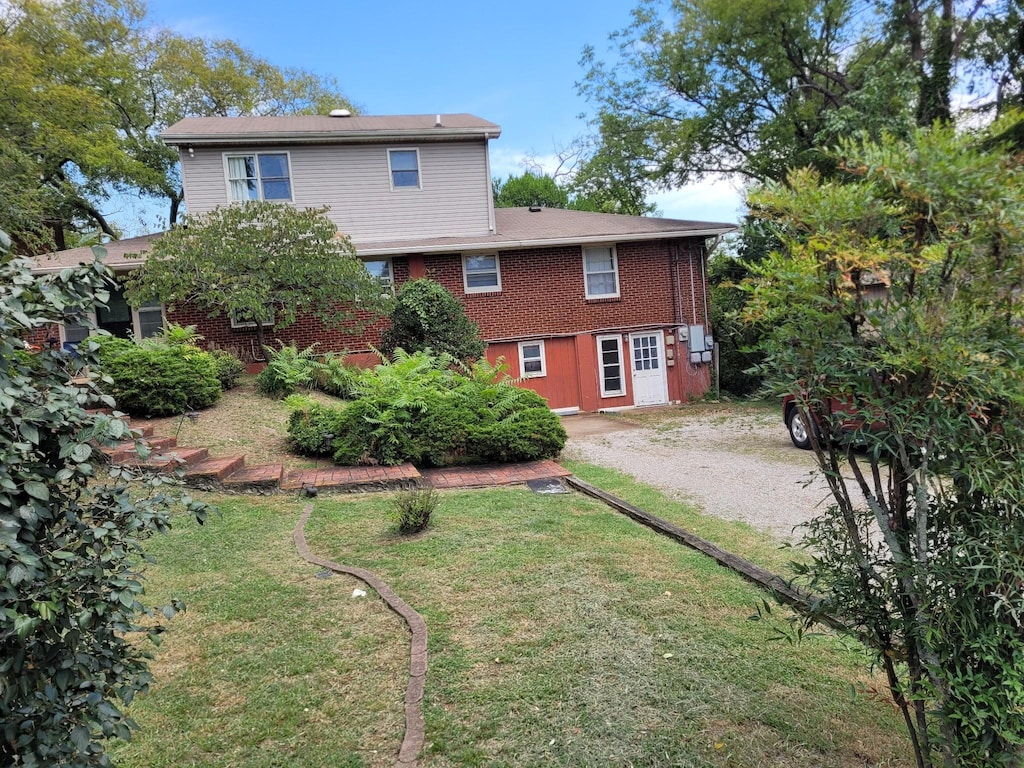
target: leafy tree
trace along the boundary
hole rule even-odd
[[[538,206],[563,209],[571,207],[568,192],[559,186],[555,179],[546,175],[537,175],[527,172],[517,176],[510,174],[504,182],[497,178],[493,180],[494,205],[500,208]]]
[[[100,262],[44,278],[32,277],[30,263],[7,255],[10,240],[0,232],[0,405],[4,416],[0,424],[0,764],[30,768],[108,766],[102,742],[113,737],[128,739],[136,725],[120,709],[148,687],[147,652],[134,635],[157,640],[163,628],[153,610],[144,606],[141,564],[145,540],[171,526],[168,508],[176,496],[164,490],[160,477],[132,483],[140,478],[122,468],[102,472],[101,446],[129,438],[129,429],[122,419],[92,410],[114,405],[100,391],[94,343],[82,343],[73,359],[51,350],[29,355],[19,337],[60,321],[88,322],[94,304],[106,301],[108,272]],[[159,610],[168,619],[182,606],[177,602]],[[205,507],[184,500],[202,522]]]
[[[134,191],[145,197],[169,199],[172,225],[182,198],[176,151],[160,142],[159,133],[166,126],[188,115],[253,115],[319,111],[329,106],[352,106],[338,91],[336,81],[299,70],[279,69],[231,42],[190,38],[154,28],[146,19],[146,6],[138,0],[57,0],[16,0],[0,5],[0,195],[0,225],[11,231],[17,251],[33,253],[68,246],[67,233],[98,229],[115,240],[120,232],[103,210],[112,191]]]
[[[217,208],[202,216],[189,216],[185,226],[173,228],[156,240],[143,265],[129,276],[126,295],[134,305],[157,300],[172,307],[186,303],[208,312],[210,317],[227,315],[243,320],[254,320],[258,342],[269,359],[271,353],[266,340],[266,325],[284,330],[302,315],[311,314],[330,326],[355,330],[384,310],[387,301],[378,281],[368,273],[349,242],[325,215],[326,209],[301,209],[275,203],[254,201]]]
[[[466,361],[482,357],[486,346],[480,337],[477,325],[467,317],[463,305],[443,286],[432,280],[423,278],[405,282],[398,290],[395,303],[390,313],[391,325],[382,333],[381,350],[390,356],[399,348],[411,353],[430,350],[437,356],[449,355],[456,360]]]
[[[776,224],[782,248],[756,267],[749,316],[774,328],[765,345],[767,383],[778,394],[794,394],[811,431],[819,471],[831,490],[832,506],[808,527],[811,563],[802,571],[822,600],[805,614],[810,623],[823,611],[844,617],[873,649],[904,717],[920,766],[1020,766],[1024,742],[1024,382],[1024,180],[1019,162],[1007,153],[981,149],[990,139],[939,129],[916,131],[908,141],[846,141],[839,161],[853,182],[827,181],[811,170],[794,171],[785,186],[772,185],[751,197],[756,214]],[[884,297],[872,293],[872,283],[880,277],[889,285]]]

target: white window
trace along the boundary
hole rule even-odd
[[[496,254],[489,255],[463,255],[464,288],[466,293],[495,292],[501,291],[501,284],[499,258]]]
[[[621,338],[617,335],[597,336],[600,377],[600,393],[602,397],[620,396],[625,394],[625,384],[623,374],[623,368],[621,346]]]
[[[233,329],[250,328],[256,328],[256,323],[253,318],[243,319],[238,316],[234,313],[230,314],[230,324]],[[265,327],[269,327],[273,326],[275,321],[273,310],[268,310],[266,316],[261,320],[260,324]]]
[[[543,340],[520,342],[518,346],[519,350],[520,368],[521,378],[542,377],[546,376],[545,349]]]
[[[585,298],[611,298],[619,296],[619,289],[617,256],[614,246],[601,246],[597,247],[586,247],[583,251],[583,259],[585,282]]]
[[[289,157],[287,153],[254,153],[242,155],[225,155],[230,199],[234,201],[262,200],[273,201],[292,201]]]
[[[368,272],[389,290],[393,290],[394,282],[391,259],[382,259],[380,260],[365,260],[364,265]]]
[[[419,158],[417,149],[388,149],[388,158],[392,189],[405,188],[420,188]]]

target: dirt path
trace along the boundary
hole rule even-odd
[[[744,521],[781,539],[795,540],[794,529],[820,512],[828,494],[824,483],[810,474],[814,466],[810,453],[793,448],[778,412],[741,405],[716,407],[702,406],[665,409],[649,413],[635,412],[636,420],[630,417],[590,415],[566,417],[563,422],[570,436],[564,456],[620,470],[676,499],[687,502],[719,518]]]

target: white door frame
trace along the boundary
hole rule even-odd
[[[635,406],[658,405],[669,403],[664,337],[660,330],[638,332],[629,334],[629,358],[633,384],[633,401]],[[657,357],[655,369],[643,370],[637,370],[634,348],[634,339],[641,337],[652,337],[656,339],[655,348]],[[637,379],[643,380],[644,391],[641,393]],[[641,394],[645,397],[641,403]]]

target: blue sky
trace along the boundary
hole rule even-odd
[[[329,2],[251,0],[243,3],[226,0],[148,0],[151,20],[185,34],[232,39],[280,67],[296,67],[336,77],[345,95],[367,114],[423,114],[469,112],[501,125],[502,136],[491,143],[492,173],[502,177],[523,171],[522,159],[533,154],[553,171],[550,157],[589,129],[581,113],[591,111],[574,86],[585,74],[579,63],[583,47],[590,43],[600,52],[606,51],[608,35],[630,23],[630,0],[537,0],[462,2],[457,0]],[[715,221],[736,221],[740,196],[731,185],[722,181],[653,197],[663,216]]]

